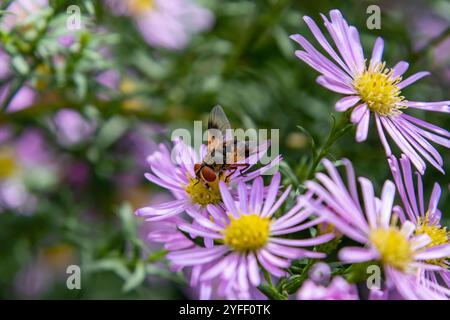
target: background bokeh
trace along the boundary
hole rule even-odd
[[[0,298],[24,299],[65,298],[132,298],[149,299],[193,297],[181,275],[169,272],[160,247],[145,243],[146,227],[133,214],[134,209],[169,196],[144,179],[146,156],[161,142],[168,143],[171,131],[176,128],[192,129],[194,120],[205,120],[213,105],[222,104],[234,127],[280,128],[280,151],[285,160],[282,170],[286,184],[304,180],[306,164],[311,159],[311,136],[318,147],[325,140],[335,118],[334,104],[340,97],[315,84],[317,73],[294,56],[295,44],[287,37],[294,33],[310,34],[301,18],[305,14],[316,18],[334,8],[340,9],[349,22],[358,28],[367,55],[378,35],[385,39],[385,59],[390,66],[403,59],[410,62],[409,74],[427,69],[433,74],[403,92],[412,100],[434,101],[447,99],[450,86],[450,3],[444,0],[426,1],[304,1],[282,0],[240,1],[199,0],[195,2],[204,9],[196,12],[188,33],[178,30],[177,20],[164,19],[164,28],[153,34],[158,23],[141,13],[155,7],[151,0],[97,1],[93,0],[75,1],[1,1],[0,10],[15,10],[16,17],[2,11],[0,18],[1,41],[0,52],[0,224]],[[373,180],[378,188],[390,175],[382,146],[372,126],[367,142],[355,143],[353,129],[335,143],[328,156],[332,158],[346,157],[352,160],[358,173]],[[429,165],[425,179],[428,193],[436,180],[444,188],[440,206],[446,225],[450,225],[449,179]],[[82,272],[82,290],[67,290],[66,285],[66,266],[80,264]],[[366,27],[367,7],[375,3],[381,7],[381,30],[370,30]],[[72,31],[67,28],[67,8],[74,3],[81,9],[82,29]],[[450,125],[449,115],[412,111],[423,119],[447,129]],[[449,150],[438,148],[445,161],[445,171],[450,172]],[[14,4],[26,3],[30,10],[14,9]],[[125,13],[122,4],[128,1],[135,5]]]

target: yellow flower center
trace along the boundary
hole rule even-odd
[[[233,249],[240,252],[256,251],[265,245],[268,241],[270,230],[270,218],[263,218],[255,214],[250,215],[243,215],[237,219],[231,216],[231,222],[224,231],[224,243]]]
[[[206,185],[200,181],[195,178],[189,178],[189,183],[184,186],[185,191],[189,194],[193,202],[198,204],[202,206],[205,206],[209,204],[217,204],[222,200],[220,192],[218,182],[219,184],[219,178],[212,182],[208,182],[208,185]]]
[[[381,63],[377,63],[373,67],[371,63],[368,68],[354,79],[353,86],[358,93],[360,97],[367,105],[370,110],[384,116],[391,116],[401,114],[401,109],[406,109],[406,104],[403,96],[400,95],[401,91],[397,84],[403,79],[399,76],[393,77],[394,70],[385,67],[385,62]]]
[[[429,220],[429,212],[427,212],[424,218],[419,219],[415,232],[415,235],[427,234],[430,237],[431,241],[426,247],[428,248],[448,243],[450,238],[450,234],[445,227],[440,226],[437,221],[431,223]],[[428,263],[439,265],[443,265],[445,267],[444,263],[446,258],[441,259],[427,260]]]
[[[388,229],[378,229],[371,232],[369,238],[371,242],[378,251],[381,257],[382,264],[387,264],[401,270],[405,270],[412,259],[413,251],[407,238],[395,227],[391,227]]]
[[[16,168],[16,166],[14,158],[12,151],[8,148],[6,147],[2,147],[4,148],[0,148],[0,178],[5,178],[9,177],[15,172]]]
[[[36,89],[40,91],[44,90],[48,87],[50,80],[51,75],[52,77],[51,71],[52,73],[50,66],[47,64],[39,64],[36,69],[36,79],[34,84],[35,84]]]
[[[154,0],[128,0],[128,7],[131,12],[133,15],[137,15],[141,14],[146,11],[152,10],[154,6]]]
[[[123,100],[122,105],[124,109],[132,111],[137,111],[141,110],[144,105],[145,107],[145,102],[142,101],[141,97],[137,95],[132,94],[137,93],[138,89],[138,85],[137,87],[136,82],[129,78],[124,78],[121,82],[119,86],[119,91],[125,95],[130,96]]]

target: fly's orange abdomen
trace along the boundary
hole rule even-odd
[[[202,170],[202,175],[204,179],[208,182],[212,182],[216,180],[217,176],[215,172],[210,168],[205,166]]]

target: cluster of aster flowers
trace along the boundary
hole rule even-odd
[[[403,79],[409,63],[402,61],[389,69],[382,60],[383,39],[377,38],[370,60],[365,59],[358,32],[353,26],[349,26],[338,10],[331,10],[330,19],[322,14],[325,26],[333,41],[331,45],[314,21],[306,16],[304,20],[329,58],[323,54],[301,35],[293,35],[292,39],[299,43],[303,49],[296,52],[296,56],[321,73],[317,80],[319,84],[335,92],[347,95],[336,103],[337,112],[351,111],[351,122],[356,125],[356,141],[366,141],[369,129],[370,115],[374,115],[377,130],[385,150],[394,181],[386,181],[378,198],[370,180],[364,177],[357,178],[351,162],[345,158],[335,163],[325,159],[322,163],[326,171],[316,173],[315,178],[304,183],[303,193],[293,192],[291,186],[283,189],[280,174],[276,173],[266,186],[261,175],[281,159],[256,170],[249,169],[245,175],[232,171],[229,180],[218,178],[208,186],[199,181],[194,170],[195,164],[202,161],[206,147],[202,149],[199,155],[182,141],[176,141],[172,151],[162,145],[147,158],[151,171],[144,176],[153,183],[170,191],[175,200],[139,209],[135,213],[153,225],[147,239],[163,244],[173,271],[184,271],[190,278],[190,285],[198,289],[201,299],[220,298],[251,299],[257,287],[265,281],[271,284],[273,278],[289,277],[293,270],[293,262],[303,259],[311,264],[326,257],[329,250],[325,244],[346,237],[354,245],[341,247],[337,256],[341,265],[373,265],[380,269],[382,280],[378,286],[368,287],[370,299],[447,299],[450,295],[450,275],[448,259],[450,255],[450,234],[441,223],[441,213],[437,207],[441,191],[437,183],[434,187],[427,207],[424,199],[422,177],[426,168],[425,160],[442,172],[443,159],[430,142],[450,147],[450,132],[407,114],[407,108],[449,113],[449,101],[431,102],[408,101],[401,93],[402,89],[428,74],[423,71]],[[309,278],[303,282],[295,296],[299,299],[358,299],[362,291],[339,275],[332,277],[328,264],[319,261],[310,271]],[[402,152],[399,161],[391,151],[385,133],[386,131]],[[339,171],[339,165],[345,168],[345,179]],[[416,169],[417,183],[413,180],[413,165]],[[319,279],[315,276],[314,269],[323,275]]]
[[[383,38],[378,38],[375,42],[370,60],[365,58],[357,29],[349,25],[338,10],[331,10],[330,15],[330,21],[325,15],[321,16],[337,50],[329,43],[315,22],[309,17],[305,15],[304,20],[323,49],[331,57],[327,57],[320,53],[304,36],[297,34],[290,37],[304,49],[295,52],[296,56],[321,74],[316,80],[320,85],[334,92],[346,95],[337,102],[335,106],[336,111],[341,112],[351,110],[351,122],[356,125],[356,141],[361,142],[367,139],[371,114],[373,114],[379,136],[388,157],[393,154],[386,138],[386,131],[403,153],[407,155],[420,173],[424,173],[426,166],[424,159],[442,172],[443,158],[431,144],[430,141],[448,148],[450,147],[449,132],[430,123],[406,114],[406,109],[411,108],[435,112],[450,113],[449,101],[428,102],[410,101],[403,96],[401,90],[429,74],[423,71],[402,79],[409,66],[408,62],[400,61],[390,69],[382,59],[384,44]]]

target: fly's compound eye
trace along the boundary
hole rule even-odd
[[[204,179],[208,182],[212,182],[216,180],[217,176],[216,173],[212,169],[208,167],[204,167],[202,171],[202,175]]]
[[[194,163],[194,171],[196,172],[200,169],[201,165],[200,163],[196,163],[195,165]]]

